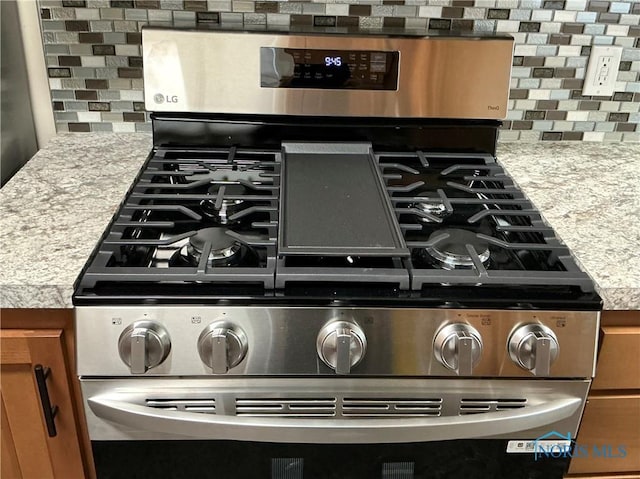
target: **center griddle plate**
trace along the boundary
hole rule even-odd
[[[390,201],[370,143],[283,143],[283,159],[278,249],[280,255],[368,256],[406,257],[410,254],[404,240]]]

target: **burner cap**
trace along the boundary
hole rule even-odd
[[[412,206],[417,209],[421,211],[432,215],[438,218],[442,218],[449,215],[450,213],[445,205],[439,197],[434,197],[430,196],[426,193],[422,193],[417,196],[425,197],[425,201],[416,202]],[[419,217],[420,220],[426,222],[433,222],[429,218]]]
[[[221,187],[224,186],[224,196],[235,196],[247,194],[244,186],[237,184],[231,184],[227,185],[212,185],[208,190],[208,194],[213,197],[210,199],[205,199],[200,202],[200,206],[203,212],[206,216],[218,219],[220,224],[229,224],[229,216],[243,209],[239,206],[244,203],[244,199],[235,199],[223,198],[220,209],[216,209],[216,198]]]
[[[199,230],[196,234],[190,237],[187,247],[187,256],[198,262],[205,246],[209,241],[211,244],[211,249],[208,255],[209,261],[217,263],[225,263],[230,261],[241,251],[241,245],[233,238],[226,233],[230,230],[226,228],[219,228],[213,227]]]
[[[475,233],[471,231],[462,229],[451,228],[449,229],[441,229],[436,231],[430,235],[429,241],[443,234],[449,234],[447,238],[437,242],[432,246],[426,248],[426,251],[434,261],[436,265],[443,269],[450,270],[462,268],[470,268],[474,266],[472,258],[467,250],[466,245],[471,245],[475,250],[481,262],[484,264],[489,260],[490,254],[489,246],[487,242],[477,237]]]

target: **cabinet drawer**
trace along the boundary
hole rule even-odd
[[[592,390],[611,389],[640,389],[640,326],[606,326],[602,328],[604,333],[602,346],[598,360],[595,379],[592,386]]]
[[[626,453],[625,457],[598,457],[590,453],[588,457],[576,457],[571,461],[570,473],[600,473],[617,472],[624,473],[633,472],[640,473],[640,395],[619,395],[590,397],[586,407],[579,433],[577,439],[577,444],[591,447],[595,444],[599,447],[611,445],[613,451],[617,452],[618,446],[624,446]]]

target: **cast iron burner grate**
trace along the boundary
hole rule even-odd
[[[498,285],[527,287],[535,285],[578,286],[584,291],[593,291],[592,280],[578,267],[567,248],[544,221],[541,215],[491,155],[432,153],[418,151],[403,153],[393,152],[376,154],[407,245],[412,253],[409,267],[412,290],[418,290],[437,285]],[[451,241],[456,232],[461,237],[472,238],[457,246],[458,254],[465,250],[469,262],[460,268],[444,266],[436,253],[443,242]]]
[[[170,149],[160,148],[152,153],[108,229],[82,279],[83,286],[91,288],[98,282],[151,282],[167,284],[194,283],[215,283],[240,286],[262,284],[265,289],[274,288],[279,189],[280,153],[276,151],[229,149]],[[215,256],[216,243],[225,238],[225,248],[235,254]],[[197,243],[198,254],[186,254]]]
[[[377,291],[375,296],[388,297],[379,291],[388,288],[394,297],[417,296],[426,300],[443,288],[452,290],[462,287],[515,289],[576,288],[585,293],[593,292],[592,280],[580,270],[569,251],[530,202],[491,155],[415,152],[368,152],[375,169],[379,168],[382,193],[389,202],[390,227],[399,231],[399,247],[386,254],[288,254],[279,250],[282,180],[282,166],[286,161],[286,151],[226,148],[161,148],[153,151],[98,246],[81,277],[77,290],[84,295],[100,295],[99,291],[109,291],[108,295],[123,297],[140,286],[148,297],[163,296],[170,290],[181,296],[214,297],[218,295],[254,296],[256,285],[261,285],[260,296],[288,297],[296,287],[306,297],[323,294],[338,298],[353,285]],[[226,254],[219,254],[215,243],[224,243]]]

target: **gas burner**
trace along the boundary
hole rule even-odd
[[[212,196],[210,199],[205,199],[200,202],[201,211],[207,217],[215,219],[219,224],[226,225],[237,221],[230,221],[229,217],[243,209],[244,199],[230,199],[225,196],[236,196],[246,194],[246,189],[242,185],[236,184],[231,184],[227,185],[212,185],[208,190],[208,194]],[[222,200],[220,208],[216,208],[217,195],[222,187],[224,187],[224,193],[225,198]]]
[[[418,210],[436,217],[437,218],[443,218],[451,214],[451,213],[439,197],[431,197],[426,193],[420,193],[418,197],[424,197],[424,201],[420,201],[413,204],[412,206]],[[420,216],[418,220],[429,223],[433,223],[432,219]]]
[[[228,266],[237,264],[240,260],[242,248],[241,244],[226,233],[230,230],[226,228],[211,227],[199,230],[196,234],[190,237],[188,243],[179,250],[179,255],[181,262],[195,266],[199,264],[204,249],[208,242],[212,245],[208,255],[208,265],[213,266]]]
[[[476,252],[482,264],[486,264],[490,257],[490,252],[488,243],[477,236],[474,232],[468,230],[453,228],[449,229],[441,229],[436,231],[430,235],[428,240],[431,241],[437,237],[447,233],[448,237],[437,242],[433,245],[424,249],[424,251],[429,257],[434,265],[446,270],[463,269],[468,269],[474,266],[473,260],[466,246],[471,245]]]

